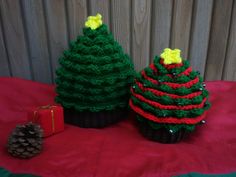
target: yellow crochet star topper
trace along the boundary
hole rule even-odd
[[[182,50],[176,49],[173,50],[169,48],[165,48],[163,53],[161,53],[161,57],[164,61],[164,64],[177,64],[182,62],[182,59],[180,55],[181,51]]]
[[[86,22],[85,23],[85,27],[88,27],[92,29],[93,30],[94,30],[101,26],[102,24],[102,15],[98,13],[96,16],[90,16],[88,17]]]

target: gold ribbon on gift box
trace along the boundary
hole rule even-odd
[[[52,130],[54,134],[55,130],[55,120],[54,116],[55,118],[54,114],[54,110],[52,108],[57,106],[49,105],[44,105],[46,106],[41,106],[37,108],[38,109],[34,111],[34,115],[33,120],[36,121],[37,121],[37,120],[39,116],[38,115],[38,111],[44,109],[50,109],[52,121]]]

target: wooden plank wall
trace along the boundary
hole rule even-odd
[[[58,59],[62,53],[68,46],[69,42],[81,34],[87,15],[94,15],[98,12],[103,15],[103,19],[124,49],[132,58],[134,62],[136,70],[139,71],[153,61],[155,55],[158,55],[165,47],[180,48],[184,57],[190,61],[194,69],[199,70],[206,80],[236,80],[236,0],[125,0],[39,0],[35,1],[23,0],[0,0],[0,76],[8,76],[19,77],[47,83],[53,83],[55,78],[55,71],[58,66]]]

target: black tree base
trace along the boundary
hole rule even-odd
[[[78,126],[84,128],[103,128],[116,123],[126,118],[127,118],[128,110],[124,109],[125,110],[104,111],[98,112],[80,112],[73,110],[75,109],[70,109],[64,108],[64,115],[65,123],[66,123]]]
[[[164,128],[157,129],[153,129],[148,123],[149,122],[143,121],[137,121],[140,131],[143,135],[145,137],[150,140],[166,144],[172,144],[176,143],[180,141],[188,135],[188,132],[184,129],[179,130],[178,132],[172,133],[166,129]]]

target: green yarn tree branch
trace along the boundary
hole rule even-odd
[[[77,40],[70,43],[70,46],[68,50],[64,51],[63,55],[59,60],[61,67],[57,69],[56,74],[57,74],[56,83],[57,84],[56,91],[57,93],[56,102],[60,103],[66,108],[71,108],[80,111],[89,111],[96,112],[106,110],[106,111],[113,110],[117,108],[125,108],[128,106],[129,92],[129,87],[133,82],[133,78],[135,73],[133,64],[128,55],[124,53],[121,46],[114,39],[111,33],[108,32],[107,26],[103,24],[103,25],[94,30],[90,28],[83,28],[83,36],[78,36]]]

